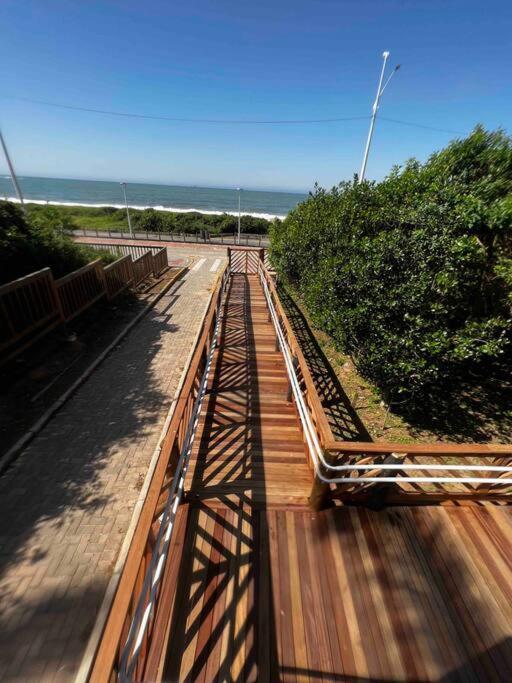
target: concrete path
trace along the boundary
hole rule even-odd
[[[0,481],[0,681],[71,681],[76,673],[144,482],[146,473],[202,319],[212,287],[222,264],[215,263],[222,254],[217,252],[201,257],[202,264],[175,284],[44,428]]]

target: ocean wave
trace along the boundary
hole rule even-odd
[[[142,210],[151,209],[175,213],[198,213],[208,215],[223,215],[238,216],[238,211],[207,210],[194,208],[188,208],[168,207],[160,205],[141,205],[129,204],[128,207],[136,210]],[[33,199],[25,197],[24,202],[41,205],[86,207],[97,208],[108,208],[125,209],[125,204],[101,203],[86,203]],[[271,221],[277,218],[282,220],[287,216],[284,214],[274,214],[254,212],[242,212],[242,215],[246,215]],[[5,197],[6,200],[16,203],[20,203],[17,197]]]

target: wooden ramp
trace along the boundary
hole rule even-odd
[[[213,294],[200,337],[172,417],[95,659],[91,682],[124,681],[346,682],[352,683],[512,681],[512,513],[507,497],[481,503],[479,487],[472,488],[473,504],[432,505],[388,508],[379,512],[352,505],[362,497],[345,494],[343,501],[329,498],[329,487],[314,477],[296,405],[290,393],[287,373],[257,271],[260,254],[235,254]],[[352,457],[371,459],[371,469],[383,466],[382,457],[397,450],[396,445],[334,441],[304,360],[283,313],[279,312],[281,324],[299,369],[299,383],[325,452],[349,462]],[[445,459],[455,452],[494,458],[501,455],[500,448],[436,445]],[[422,458],[436,452],[431,445],[408,445],[409,456]],[[279,309],[277,294],[268,271],[262,269],[263,276]],[[332,506],[316,513],[310,506],[316,499]],[[428,499],[449,504],[451,493]],[[417,500],[400,491],[400,501]],[[197,420],[197,428],[191,447],[189,437]],[[181,503],[175,492],[185,490]],[[501,448],[509,459],[509,446]]]
[[[268,314],[263,292],[257,275],[234,274],[229,284],[219,340],[192,454],[187,488],[189,500],[200,499],[214,504],[225,503],[235,497],[239,503],[267,505],[307,505],[312,483],[312,473],[307,463],[295,406],[288,398],[288,381],[282,353],[276,348],[276,335]]]
[[[222,330],[194,448],[180,524],[183,531],[170,552],[175,585],[161,670],[165,681],[476,681],[512,681],[512,571],[511,518],[508,508],[400,509],[377,512],[345,507],[314,513],[306,507],[313,477],[307,465],[294,405],[287,401],[287,379],[257,277],[235,273],[228,291]]]

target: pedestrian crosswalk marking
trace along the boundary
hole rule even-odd
[[[206,258],[202,258],[190,269],[194,271],[195,271],[199,270],[206,261]]]

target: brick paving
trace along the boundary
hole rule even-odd
[[[71,681],[76,673],[141,490],[149,464],[202,318],[216,273],[210,272],[215,260],[212,254],[199,269],[188,273],[185,279],[176,283],[43,429],[0,481],[0,681]]]

